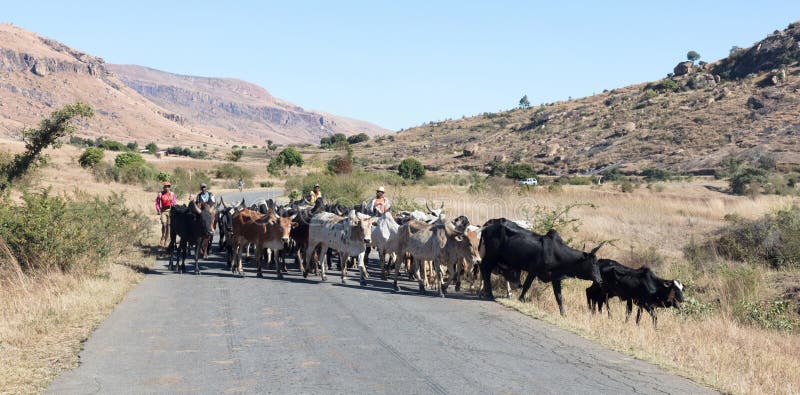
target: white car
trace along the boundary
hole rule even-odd
[[[519,181],[520,186],[521,185],[534,186],[538,185],[538,182],[536,178],[529,178]]]

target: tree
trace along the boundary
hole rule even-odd
[[[280,152],[276,158],[284,165],[290,167],[294,166],[303,167],[304,161],[300,153],[293,147],[289,147]]]
[[[338,174],[348,174],[352,173],[352,164],[351,160],[346,157],[338,156],[338,155],[327,163],[327,168],[331,173]]]
[[[81,167],[85,168],[89,167],[93,167],[100,163],[104,156],[104,151],[102,148],[94,147],[89,147],[84,150],[78,161]]]
[[[159,149],[157,145],[153,142],[149,142],[145,147],[151,154],[155,154]]]
[[[347,142],[350,144],[357,144],[363,142],[365,142],[369,140],[369,136],[367,134],[363,133],[359,133],[359,134],[354,135],[347,138]]]
[[[138,142],[133,141],[126,144],[126,148],[131,151],[137,151],[138,149]]]
[[[133,152],[124,152],[115,157],[115,166],[119,168],[131,167],[140,165],[145,163],[145,162],[141,155],[137,153]]]
[[[93,116],[93,110],[88,105],[79,102],[74,104],[68,105],[61,109],[53,112],[49,117],[42,120],[37,129],[26,129],[22,131],[25,142],[25,152],[15,155],[10,162],[0,166],[0,191],[5,191],[9,186],[22,177],[30,170],[46,160],[46,156],[42,156],[41,151],[50,146],[57,148],[61,146],[59,139],[72,134],[76,128],[72,122],[74,118],[78,116],[87,118]]]
[[[699,53],[693,50],[692,50],[687,53],[687,60],[692,61],[690,62],[695,62],[701,58],[699,57],[701,57]]]
[[[526,109],[530,108],[531,105],[527,95],[524,95],[519,101],[519,108]]]
[[[398,173],[402,178],[409,179],[419,179],[423,177],[425,173],[425,169],[421,162],[413,158],[406,158],[399,164],[398,169]]]
[[[226,160],[234,162],[238,162],[240,160],[244,153],[244,151],[240,149],[236,149],[231,152],[227,155]]]

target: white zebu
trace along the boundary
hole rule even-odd
[[[400,225],[394,219],[391,212],[387,211],[375,220],[373,222],[373,227],[371,232],[372,244],[378,252],[379,256],[382,281],[388,278],[388,265],[391,261],[397,264],[397,254],[402,253],[399,248],[399,241],[398,232]],[[386,260],[386,255],[389,255],[389,261]]]
[[[342,217],[332,213],[325,212],[317,214],[311,219],[309,226],[309,242],[306,253],[306,262],[310,262],[315,249],[321,246],[319,260],[321,264],[321,280],[326,281],[326,273],[325,256],[329,247],[337,251],[342,264],[341,281],[345,283],[347,268],[347,257],[357,257],[361,285],[366,285],[367,272],[364,261],[366,248],[371,242],[371,217],[351,210],[347,217]],[[303,274],[307,277],[308,266]]]
[[[459,231],[453,223],[441,218],[432,224],[425,223],[420,221],[412,220],[401,226],[399,230],[400,248],[414,257],[414,265],[419,283],[420,292],[425,292],[424,261],[432,261],[438,287],[439,296],[443,296],[447,289],[443,286],[442,267],[466,259],[468,263],[477,264],[480,260],[478,245],[465,235],[464,231]],[[399,265],[395,265],[394,289],[398,290]],[[423,273],[418,273],[422,267]]]

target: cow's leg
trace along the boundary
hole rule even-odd
[[[337,250],[337,253],[339,257],[339,260],[342,266],[341,273],[341,283],[345,285],[346,281],[349,256],[348,258],[341,250]]]
[[[491,272],[493,268],[493,263],[484,258],[479,269],[480,271],[483,286],[482,293],[485,298],[489,300],[494,300],[493,292],[491,286]]]
[[[394,274],[394,278],[393,287],[394,291],[399,292],[400,288],[398,283],[399,275],[400,264],[396,262],[395,263]]]
[[[654,329],[657,329],[657,315],[656,311],[654,307],[648,304],[644,306],[646,310],[650,315],[651,316]]]
[[[442,266],[440,262],[433,261],[433,265],[434,267],[436,280],[435,280],[438,290],[438,294],[440,297],[444,297],[446,293],[446,286],[444,283]]]
[[[629,320],[630,316],[632,312],[632,300],[630,299],[628,299],[626,303],[626,315],[625,322],[627,323]]]
[[[264,253],[264,249],[260,245],[256,245],[254,258],[255,258],[256,263],[257,267],[257,277],[261,278],[263,277],[262,268],[262,261]]]
[[[167,249],[169,256],[168,270],[172,271],[173,269],[173,254],[175,250],[175,237],[171,235],[170,237],[170,241]]]
[[[368,275],[365,263],[367,257],[365,256],[366,252],[361,252],[357,257],[357,262],[360,273],[360,286],[366,286],[367,284],[366,279]]]
[[[642,309],[641,304],[640,306],[637,302],[637,310],[636,319],[635,321],[638,326],[640,324],[640,320]]]
[[[387,280],[388,276],[388,263],[387,265],[385,254],[386,256],[386,251],[383,249],[378,249],[379,259],[379,263],[381,274],[381,279],[383,280]]]
[[[199,257],[202,252],[203,254],[206,247],[203,243],[203,239],[202,238],[198,238],[196,242],[195,253],[194,260],[195,258],[195,274],[198,275],[200,274],[199,265]]]
[[[525,299],[524,299],[527,292],[531,286],[533,281],[534,280],[536,276],[532,273],[528,273],[521,292],[519,298],[518,298],[520,302],[524,302]],[[488,283],[484,285],[488,287],[491,289],[491,283]],[[555,292],[555,288],[554,286],[554,290]],[[483,272],[483,267],[482,270]],[[560,289],[559,292],[560,294]]]
[[[414,270],[418,279],[419,292],[422,294],[426,294],[426,289],[427,277],[425,263],[423,260],[418,259],[414,258]]]
[[[555,278],[552,282],[554,294],[555,294],[556,300],[559,307],[560,314],[563,318],[565,316],[565,312],[564,312],[562,296],[561,289],[561,280],[557,280]]]
[[[304,278],[306,274],[305,267],[304,267],[307,263],[308,262],[304,262],[305,258],[304,256],[305,252],[301,245],[298,245],[295,249],[295,258],[296,262],[298,265],[299,270],[304,276]]]
[[[320,250],[320,253],[318,261],[319,261],[321,269],[321,280],[325,282],[327,278],[326,273],[326,265],[324,264],[328,250],[327,244],[322,243]],[[307,257],[310,259],[314,252],[314,247],[309,246]]]
[[[612,314],[610,310],[610,306],[609,302],[610,298],[608,294],[604,294],[602,299],[600,303],[600,312],[602,312],[602,308],[603,304],[605,304],[608,317],[610,319],[612,318]]]

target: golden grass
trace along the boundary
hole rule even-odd
[[[39,393],[59,372],[76,367],[78,363],[77,355],[86,339],[142,277],[139,267],[153,261],[154,257],[143,256],[141,252],[130,250],[98,275],[86,276],[73,274],[43,273],[21,277],[9,276],[7,281],[0,281],[0,364],[0,393]]]
[[[142,277],[141,269],[150,265],[155,258],[133,247],[114,259],[111,263],[94,275],[83,275],[79,273],[64,274],[55,272],[22,274],[13,258],[0,246],[0,347],[0,393],[40,393],[59,372],[78,366],[77,355],[86,339]],[[140,187],[113,183],[97,183],[89,172],[79,167],[76,162],[81,150],[69,145],[58,150],[46,150],[50,158],[48,166],[38,171],[35,177],[37,181],[28,187],[34,191],[50,187],[53,193],[70,194],[77,190],[100,196],[108,196],[114,192],[123,194],[129,207],[147,213],[152,225],[152,245],[158,236],[158,221],[153,208],[154,194],[143,191]],[[0,142],[0,151],[18,152],[23,149],[21,142]]]
[[[706,187],[723,187],[719,181],[700,180],[691,183],[669,183],[661,193],[642,188],[623,194],[610,185],[602,187],[568,186],[557,192],[549,192],[544,188],[522,193],[516,188],[501,187],[481,195],[467,194],[462,186],[407,187],[401,192],[418,200],[445,201],[445,209],[450,216],[467,215],[473,223],[480,224],[491,218],[503,217],[523,219],[538,206],[549,209],[574,203],[593,203],[597,208],[579,206],[569,214],[580,219],[578,232],[564,231],[566,236],[573,237],[578,245],[609,239],[615,240],[615,246],[604,247],[599,255],[630,263],[632,252],[653,247],[665,262],[654,270],[666,277],[677,275],[686,264],[681,251],[691,237],[702,241],[724,225],[724,215],[734,213],[751,219],[798,201],[797,197],[761,196],[755,198],[731,196],[716,192]],[[731,308],[722,308],[712,315],[698,318],[683,318],[671,311],[659,309],[659,328],[654,331],[648,315],[643,316],[641,326],[624,322],[624,304],[612,302],[613,319],[589,314],[585,299],[585,289],[590,282],[578,280],[567,280],[563,292],[567,317],[561,318],[550,286],[535,285],[533,302],[522,303],[515,300],[497,299],[500,303],[579,334],[619,351],[662,366],[678,374],[729,393],[800,393],[800,336],[762,329],[737,323],[730,315]],[[728,284],[709,273],[702,273],[695,280],[697,286],[706,286],[718,293],[723,303],[734,300],[735,284]],[[791,275],[764,270],[758,273],[759,291],[768,293],[766,278]],[[687,289],[687,297],[692,297],[691,289]]]

